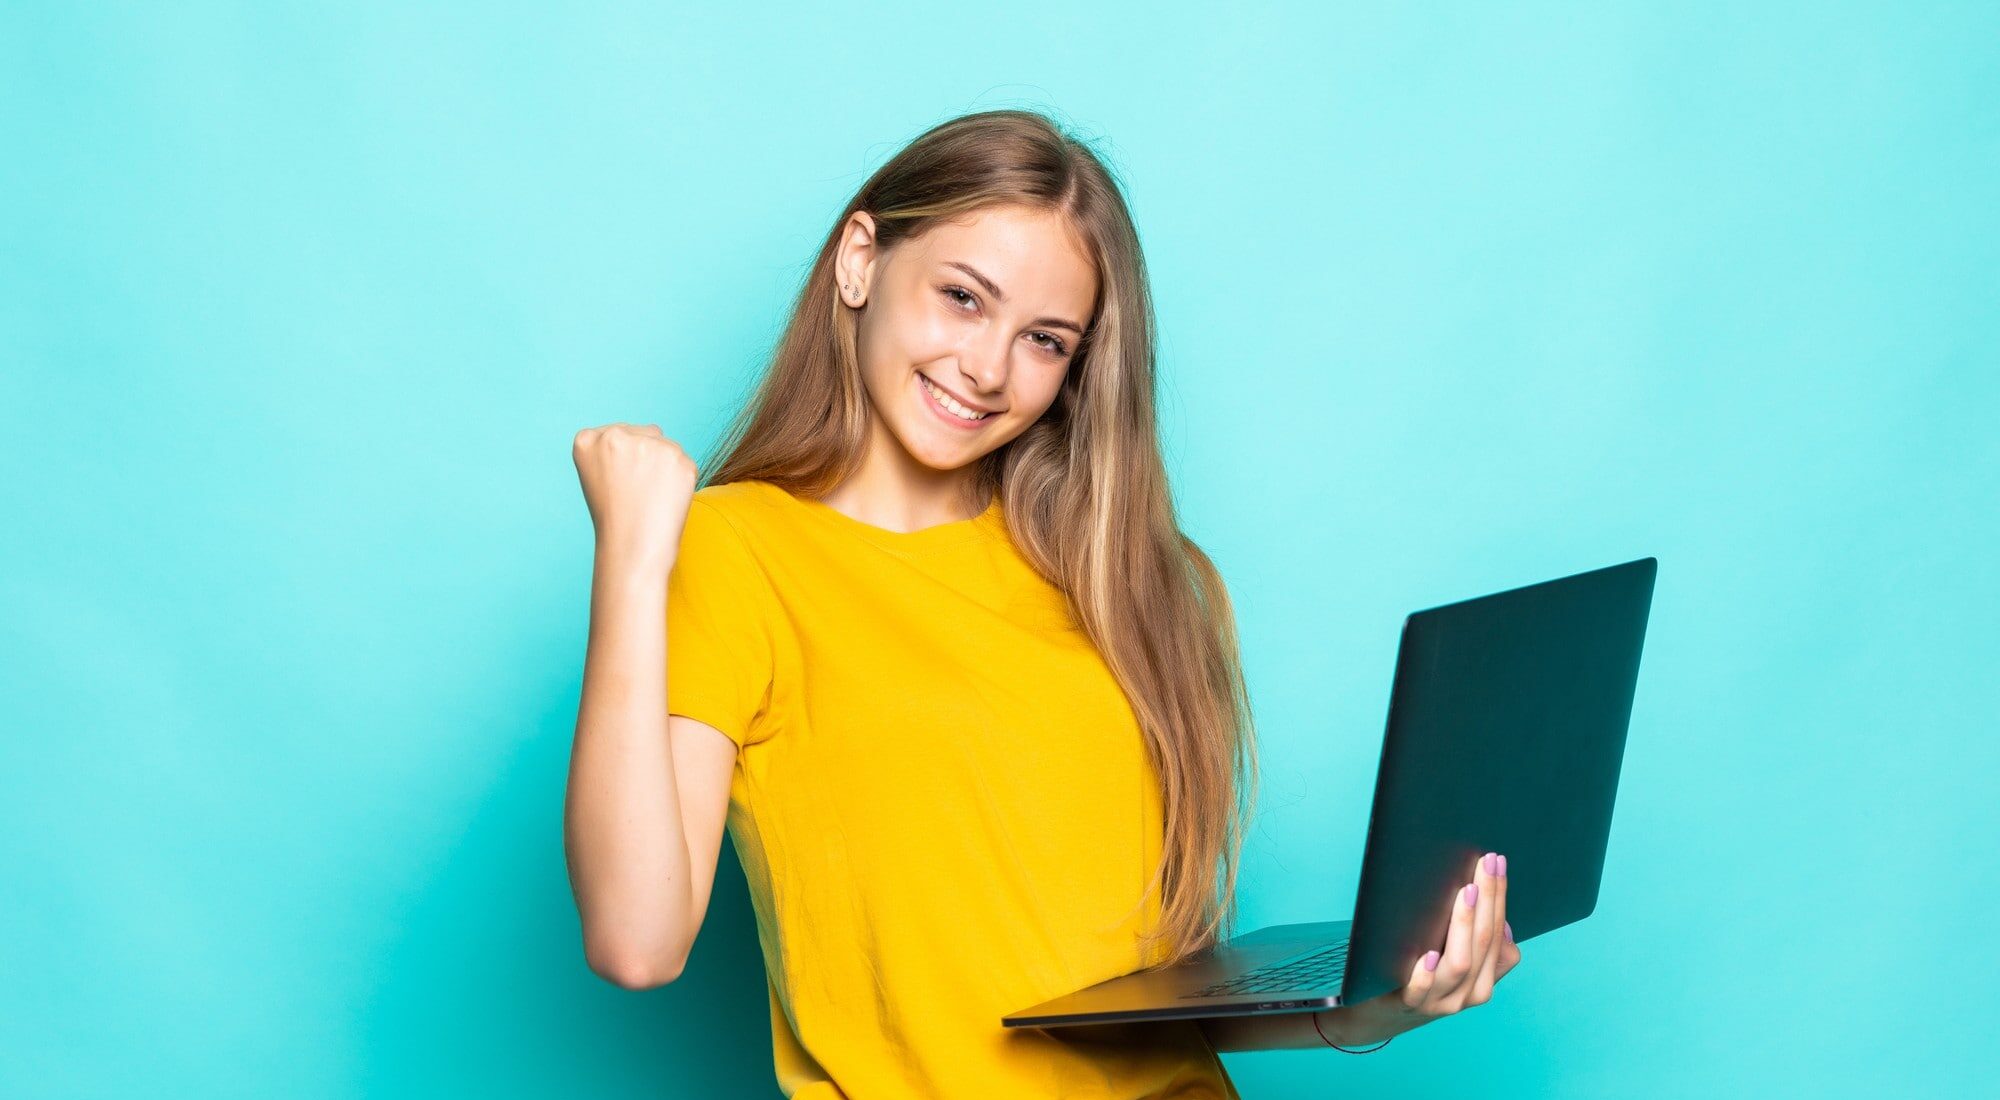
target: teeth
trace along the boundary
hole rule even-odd
[[[920,379],[928,392],[934,396],[940,403],[955,415],[965,420],[980,420],[992,414],[989,413],[977,413],[967,408],[931,383],[928,378],[920,375]]]

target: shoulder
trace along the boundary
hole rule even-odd
[[[728,595],[732,599],[744,598],[770,584],[764,549],[769,540],[759,537],[760,526],[754,521],[760,490],[752,483],[736,483],[703,487],[693,495],[681,533],[671,583]]]
[[[763,481],[742,481],[705,486],[694,493],[689,519],[692,524],[698,514],[704,522],[716,522],[733,529],[740,535],[756,526],[760,519],[770,514],[772,502],[768,494],[781,490]]]
[[[694,493],[687,517],[682,544],[726,545],[727,549],[715,551],[741,558],[762,558],[772,547],[785,545],[783,526],[789,515],[782,500],[776,498],[785,491],[770,483],[761,481],[743,481],[705,486]]]
[[[755,506],[764,500],[766,491],[776,487],[761,481],[740,481],[705,486],[694,492],[693,499],[725,513]]]

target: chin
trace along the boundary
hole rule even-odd
[[[892,434],[910,457],[920,465],[938,472],[947,472],[963,468],[976,462],[990,453],[991,448],[981,448],[974,450],[949,450],[927,446],[912,446],[908,434],[892,429]]]
[[[974,463],[984,456],[985,452],[941,457],[929,456],[906,448],[911,457],[921,465],[925,467],[941,473],[961,469]]]

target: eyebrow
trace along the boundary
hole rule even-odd
[[[967,264],[956,261],[946,261],[947,265],[961,270],[973,278],[999,302],[1003,302],[1007,299],[1000,287],[979,271]],[[1081,337],[1084,331],[1081,326],[1071,321],[1054,317],[1041,317],[1029,323],[1034,325],[1057,328],[1067,328]]]

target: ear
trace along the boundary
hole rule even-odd
[[[844,224],[834,263],[836,293],[841,301],[848,306],[858,308],[867,300],[879,256],[875,219],[865,211],[855,211]]]

